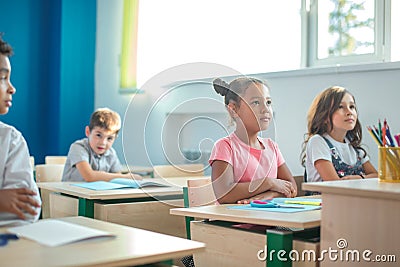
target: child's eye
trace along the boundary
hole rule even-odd
[[[114,137],[108,137],[107,140],[111,142],[112,141],[114,140]]]
[[[254,105],[259,105],[260,103],[260,101],[256,100],[251,103]]]
[[[102,138],[102,135],[100,134],[96,134],[96,137]]]
[[[356,106],[354,105],[350,105],[350,109],[356,109]]]
[[[272,100],[267,100],[266,102],[267,106],[273,105],[272,104]]]

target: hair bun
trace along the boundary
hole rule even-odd
[[[223,79],[218,78],[214,80],[213,83],[214,90],[219,94],[223,96],[227,95],[230,89],[229,88],[229,84],[222,80]]]

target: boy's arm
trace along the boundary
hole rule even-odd
[[[27,219],[26,212],[32,216],[38,215],[38,210],[35,208],[40,208],[40,204],[33,197],[37,195],[37,192],[31,190],[26,188],[19,188],[15,189],[0,189],[0,212],[5,212],[12,213],[16,215],[23,220]]]
[[[75,165],[79,172],[86,182],[101,181],[109,181],[115,178],[129,178],[139,180],[143,178],[139,175],[129,173],[125,174],[119,173],[112,173],[101,171],[96,171],[92,169],[88,162],[84,161],[79,162]]]
[[[14,130],[7,136],[3,136],[3,138],[9,138],[9,146],[6,152],[6,159],[3,174],[3,180],[1,188],[1,192],[2,196],[5,201],[2,205],[2,209],[5,209],[19,217],[32,222],[37,220],[40,214],[40,207],[41,201],[36,183],[33,178],[32,168],[30,164],[29,153],[27,145],[25,140],[19,132]]]

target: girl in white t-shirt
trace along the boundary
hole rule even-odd
[[[306,167],[305,178],[306,182],[323,181],[345,179],[361,179],[374,177],[378,177],[377,171],[371,163],[365,150],[361,147],[362,129],[359,120],[354,96],[344,88],[337,86],[333,86],[320,93],[314,100],[308,112],[308,132],[303,146],[302,159],[302,164]]]
[[[272,119],[271,100],[269,89],[261,80],[245,77],[241,77],[234,80],[229,84],[220,79],[213,80],[213,86],[215,91],[225,97],[225,104],[230,115],[236,125],[236,129],[232,134],[217,141],[212,151],[209,162],[212,168],[212,178],[214,191],[219,203],[241,203],[246,204],[255,199],[265,199],[279,196],[292,197],[297,196],[297,188],[293,177],[276,143],[268,138],[262,138],[258,137],[259,132],[267,129]]]

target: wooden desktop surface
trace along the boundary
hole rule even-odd
[[[148,178],[142,179],[165,184],[170,186],[168,187],[145,187],[141,189],[131,189],[127,188],[123,189],[103,190],[93,190],[80,187],[72,185],[80,182],[50,182],[38,183],[38,188],[49,190],[49,191],[62,193],[86,199],[109,200],[114,199],[135,198],[139,198],[151,196],[159,196],[182,195],[182,187],[186,185],[186,180],[194,178],[196,177],[186,177],[184,178],[180,177],[174,178]]]
[[[322,193],[326,193],[342,195],[346,195],[363,197],[387,199],[400,200],[400,183],[396,183],[382,182],[377,178],[372,178],[370,179],[347,180],[335,181],[315,182],[303,183],[303,189],[313,191],[317,191]]]
[[[214,220],[218,220],[242,223],[248,223],[253,224],[275,226],[302,228],[310,228],[320,226],[321,216],[321,210],[317,210],[291,213],[286,213],[262,211],[240,210],[234,209],[230,209],[227,207],[235,205],[211,205],[209,206],[186,208],[175,208],[170,210],[170,214]]]
[[[191,254],[195,252],[200,252],[204,250],[205,245],[202,243],[181,238],[156,233],[144,230],[124,226],[83,217],[67,217],[58,219],[65,221],[109,232],[115,234],[117,238],[110,238],[78,242],[56,247],[48,247],[27,239],[21,238],[16,241],[11,241],[4,247],[0,247],[0,252],[1,266],[75,266],[131,266],[158,262]],[[0,232],[5,232],[7,228],[0,228]]]

